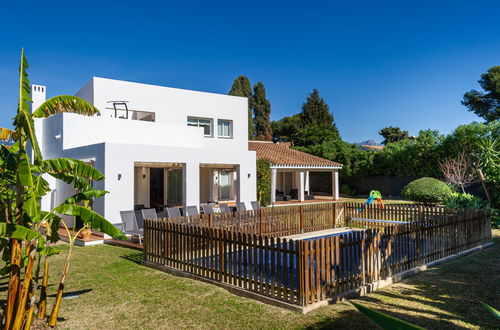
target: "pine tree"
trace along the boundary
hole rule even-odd
[[[246,76],[240,75],[234,81],[231,89],[228,94],[230,95],[246,97],[248,98],[248,138],[251,140],[255,138],[255,130],[253,118],[252,113],[251,98],[252,100],[252,87],[249,80]]]
[[[338,130],[334,122],[333,114],[329,112],[329,107],[324,100],[319,94],[319,90],[314,89],[312,93],[308,96],[306,101],[302,107],[302,111],[300,114],[301,124],[303,128],[309,128],[315,126],[321,128],[331,129],[335,136],[340,137]]]
[[[270,124],[270,117],[271,107],[270,103],[266,98],[266,93],[265,88],[262,82],[258,82],[253,89],[253,93],[251,105],[252,105],[254,116],[254,120],[256,136],[256,140],[267,141],[272,141],[272,132]]]
[[[382,144],[386,145],[389,143],[400,141],[409,138],[409,134],[408,131],[402,131],[399,127],[395,127],[389,126],[391,127],[387,127],[380,130],[379,133],[384,139],[382,143]]]
[[[472,90],[466,93],[463,98],[462,104],[466,106],[468,110],[483,118],[488,122],[493,122],[500,119],[500,66],[493,66],[485,73],[481,75],[481,78],[478,82],[485,92],[481,92],[476,90]]]

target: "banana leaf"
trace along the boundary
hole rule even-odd
[[[499,311],[491,306],[481,301],[480,302],[481,304],[497,318],[500,319],[500,311]]]
[[[391,330],[396,329],[424,329],[420,327],[386,314],[366,307],[356,303],[351,302],[357,309],[374,323],[378,326],[383,329]]]
[[[103,190],[91,189],[90,189],[83,192],[74,195],[67,198],[64,202],[64,203],[69,204],[75,204],[81,201],[87,200],[91,200],[93,198],[98,198],[103,196],[109,192],[107,191]]]
[[[15,131],[11,130],[6,128],[0,127],[0,141],[13,141],[16,139],[15,136]]]
[[[77,205],[73,204],[62,204],[56,208],[54,212],[61,214],[75,216],[80,216],[81,220],[92,228],[96,230],[100,231],[116,239],[126,239],[126,237],[121,231],[108,221],[100,215],[93,211],[82,206]]]
[[[104,175],[96,169],[90,165],[82,161],[77,160],[68,158],[55,158],[51,159],[42,161],[39,167],[41,172],[47,173],[51,175],[61,174],[65,174],[82,177],[86,179],[97,181],[104,179]]]
[[[7,238],[17,239],[21,240],[26,241],[38,240],[38,247],[44,246],[45,240],[40,232],[30,229],[26,227],[14,224],[9,224],[2,222],[0,224],[0,237]]]
[[[58,95],[60,96],[53,97],[47,100],[38,107],[33,113],[33,117],[38,118],[44,118],[61,113],[74,113],[87,116],[100,115],[99,110],[91,104],[85,100],[76,96],[66,95]]]

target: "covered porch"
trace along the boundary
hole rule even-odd
[[[271,204],[297,202],[314,202],[318,194],[318,202],[331,201],[339,199],[339,172],[342,168],[342,164],[326,159],[293,149],[290,143],[275,143],[268,141],[249,141],[249,150],[255,151],[257,155],[257,159],[264,159],[270,162],[271,190]],[[311,179],[314,173],[314,180]],[[321,178],[318,180],[318,173]],[[316,184],[319,180],[320,185]]]
[[[238,180],[239,166],[231,164],[200,164],[200,203],[236,202],[239,200],[238,187]]]
[[[290,166],[282,165],[280,166],[271,166],[271,202],[273,205],[277,202],[287,202],[294,201],[298,202],[313,201],[317,198],[311,190],[311,184],[310,175],[314,172],[325,172],[331,175],[331,196],[322,196],[318,201],[339,200],[339,167],[325,168],[327,167],[297,166]]]

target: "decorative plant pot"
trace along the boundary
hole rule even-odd
[[[84,241],[89,239],[91,237],[92,231],[91,229],[84,229],[86,230],[82,230],[78,236],[78,238],[83,239]]]

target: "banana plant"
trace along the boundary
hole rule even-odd
[[[92,166],[82,161],[66,158],[60,158],[44,160],[37,141],[34,122],[35,118],[45,118],[65,112],[89,116],[99,115],[99,110],[81,98],[65,95],[54,97],[44,102],[34,111],[30,112],[30,84],[27,72],[28,63],[22,49],[21,53],[18,109],[13,124],[14,130],[0,128],[0,140],[12,143],[9,147],[0,145],[0,205],[4,211],[0,215],[0,250],[6,265],[0,272],[9,274],[7,299],[3,312],[3,329],[30,329],[33,317],[38,287],[38,276],[42,266],[40,259],[44,258],[43,273],[38,315],[44,318],[46,314],[46,299],[50,256],[61,251],[50,244],[60,240],[57,234],[60,224],[64,227],[70,240],[70,246],[64,265],[63,273],[49,321],[50,327],[56,324],[65,282],[68,275],[74,240],[75,236],[61,219],[60,215],[80,216],[86,228],[92,228],[103,232],[115,238],[125,238],[122,232],[97,213],[77,204],[82,201],[97,199],[108,192],[93,188],[90,182],[103,180],[104,176]],[[50,192],[50,187],[44,177],[48,175],[71,185],[79,192],[51,210],[41,210],[40,199]],[[32,150],[32,157],[29,156],[28,144]]]

